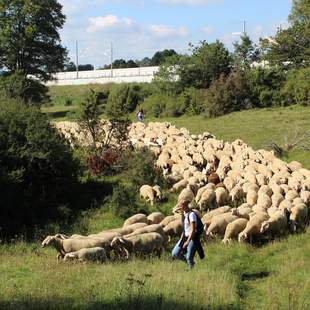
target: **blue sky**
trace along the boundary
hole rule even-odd
[[[279,26],[286,27],[292,0],[143,0],[59,0],[63,5],[67,20],[61,35],[63,43],[69,50],[69,55],[74,61],[75,57],[75,40],[79,42],[80,63],[90,63],[98,67],[110,62],[110,45],[113,41],[114,51],[114,59],[120,58],[129,59],[140,59],[146,56],[152,56],[156,51],[172,48],[181,53],[185,53],[189,42],[196,44],[201,40],[212,42],[219,38],[230,50],[233,42],[240,37],[235,33],[243,30],[243,23],[245,19],[247,32],[256,43],[260,37],[273,35]]]

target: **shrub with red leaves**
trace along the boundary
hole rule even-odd
[[[117,150],[113,149],[109,149],[100,154],[91,154],[86,157],[86,163],[87,167],[92,174],[96,176],[102,174],[107,171],[111,170],[118,159],[119,155],[119,151],[118,153]]]

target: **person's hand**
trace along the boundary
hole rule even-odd
[[[184,250],[188,247],[189,243],[187,240],[183,245],[182,248]]]

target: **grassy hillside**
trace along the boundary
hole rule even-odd
[[[136,259],[121,263],[93,264],[57,262],[55,249],[40,249],[41,236],[33,243],[18,241],[7,244],[0,244],[0,309],[129,309],[181,309],[236,309],[258,309],[263,310],[284,309],[305,310],[310,309],[310,227],[304,234],[292,235],[259,247],[236,243],[229,246],[216,241],[205,244],[206,258],[201,262],[197,257],[197,265],[192,271],[186,272],[184,263],[172,261],[170,256],[171,246],[162,258]],[[255,110],[234,113],[215,119],[208,119],[201,117],[187,117],[159,120],[169,121],[180,127],[186,127],[193,133],[208,131],[229,142],[239,137],[255,148],[265,147],[272,142],[282,145],[284,137],[293,135],[296,130],[305,131],[310,129],[310,108],[295,107]],[[120,227],[123,221],[102,209],[85,211],[70,228],[62,229],[55,224],[50,230],[66,233],[95,233],[107,228]],[[43,109],[55,120],[67,119],[67,112],[75,109],[83,93],[87,91],[88,87],[63,87],[60,92],[66,96],[76,96],[72,106],[66,107],[61,100],[57,102],[60,88],[51,88],[55,103],[53,107]],[[296,150],[287,154],[287,160],[298,160],[310,169],[310,153],[305,151]],[[170,210],[176,196],[172,196],[161,206],[161,210]],[[156,120],[147,117],[146,121]]]
[[[296,130],[300,135],[310,130],[310,107],[294,106],[289,107],[282,107],[243,111],[233,113],[214,119],[205,118],[201,116],[185,116],[178,118],[165,118],[157,119],[146,116],[146,122],[153,121],[168,121],[175,124],[179,127],[185,127],[195,134],[207,131],[226,141],[232,141],[235,139],[240,138],[256,149],[261,148],[265,148],[272,143],[276,143],[283,147],[286,136],[290,142],[294,137]],[[102,90],[110,85],[95,85],[71,86],[56,86],[50,87],[50,95],[54,106],[41,108],[46,113],[55,121],[70,119],[72,121],[76,117],[75,112],[78,104],[91,87],[96,90]],[[310,152],[302,150],[294,150],[286,153],[284,159],[288,161],[296,160],[302,163],[306,168],[310,169]],[[70,98],[74,101],[72,106],[64,106],[65,98]],[[131,119],[135,122],[135,115],[131,115]],[[310,142],[308,137],[309,147]]]

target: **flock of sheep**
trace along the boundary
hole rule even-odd
[[[276,157],[272,151],[260,150],[256,151],[239,139],[229,143],[217,139],[208,132],[198,135],[191,135],[187,129],[183,128],[179,129],[169,123],[154,122],[147,125],[143,123],[133,123],[129,129],[129,143],[136,149],[147,147],[157,156],[156,166],[163,170],[163,175],[170,181],[171,191],[178,193],[178,200],[184,199],[192,201],[197,213],[201,218],[205,228],[205,237],[220,236],[225,243],[235,239],[242,241],[267,235],[274,237],[293,231],[302,230],[308,224],[309,218],[310,188],[310,171],[303,168],[301,164],[296,162],[287,163]],[[103,247],[108,253],[113,248],[118,256],[124,256],[128,257],[130,252],[139,252],[142,247],[144,252],[158,251],[167,244],[171,237],[181,235],[183,229],[181,220],[179,215],[175,214],[155,222],[137,222],[131,226],[126,225],[122,228],[85,237],[79,236],[68,238],[74,243],[79,242],[84,243],[90,238],[98,238],[101,234],[110,235]],[[152,204],[162,199],[162,194],[159,186],[152,184],[140,187],[140,197],[145,199]],[[58,249],[62,249],[61,255],[66,259],[76,254],[70,254],[74,248],[64,249],[63,243],[69,243],[68,239],[61,235],[46,238],[43,244],[52,244]],[[74,123],[64,122],[56,125],[68,137],[74,135],[76,139],[83,139]],[[157,241],[158,247],[152,245],[144,247],[144,240],[146,236]],[[92,248],[101,243],[90,242]],[[138,227],[143,224],[148,226]]]

